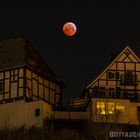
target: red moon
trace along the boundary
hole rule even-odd
[[[72,36],[75,35],[75,34],[77,30],[76,25],[75,24],[71,22],[68,22],[64,24],[63,29],[64,34],[68,36]]]

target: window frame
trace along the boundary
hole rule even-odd
[[[35,117],[40,117],[41,116],[41,112],[40,108],[36,108],[35,111]]]
[[[0,80],[0,94],[3,94],[3,80]]]
[[[104,101],[96,101],[96,115],[111,115],[116,114],[117,115],[119,113],[124,114],[125,110],[125,105],[123,104],[121,104],[117,102],[111,101],[106,101],[108,102]],[[103,108],[104,109],[104,113],[101,113],[100,114],[99,107],[99,106],[103,105],[104,102],[104,107],[102,107],[101,112],[103,112]],[[112,109],[110,107],[109,104],[110,102],[110,106],[112,103],[113,107]],[[118,110],[120,109],[117,109],[117,107],[121,107],[123,109]],[[114,112],[108,111],[111,110],[115,111]],[[107,109],[109,108],[111,109]]]

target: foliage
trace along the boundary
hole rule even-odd
[[[25,126],[21,126],[23,127],[13,129],[9,129],[1,130],[0,133],[0,140],[89,140],[80,133],[77,130],[73,129],[65,128],[61,130],[57,131],[48,132],[46,128],[38,128],[34,127],[34,126],[27,129],[26,128]]]
[[[109,132],[112,131],[124,131],[125,127],[125,125],[120,124],[119,125],[118,120],[120,116],[121,112],[117,110],[112,114],[109,114],[107,111],[106,114],[101,114],[99,113],[102,112],[102,108],[101,110],[100,107],[98,111],[101,111],[99,112],[98,113],[100,114],[97,114],[95,115],[95,119],[94,121],[90,120],[85,124],[87,132],[87,136],[91,136],[89,137],[95,140],[108,140],[109,138]]]

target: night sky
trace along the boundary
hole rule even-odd
[[[127,44],[133,49],[140,50],[140,2],[135,0],[128,0],[108,2],[102,2],[98,0],[98,2],[81,1],[80,3],[76,3],[73,1],[67,1],[57,0],[60,2],[56,2],[47,0],[44,3],[40,1],[34,2],[24,0],[19,2],[17,1],[8,1],[0,4],[0,38],[3,38],[17,36],[23,36],[30,41],[47,63],[53,70],[62,81],[67,85],[64,90],[64,100],[76,97],[80,97],[81,93],[85,86],[95,78],[102,68],[102,71],[108,62],[109,64],[110,56],[120,50],[122,50]],[[68,21],[74,22],[77,26],[77,34],[72,37],[68,37],[64,35],[62,30],[63,24]]]

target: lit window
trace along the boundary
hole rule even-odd
[[[108,102],[98,101],[96,105],[96,110],[97,112],[95,113],[100,114],[108,114],[123,113],[124,111],[124,105],[123,105],[119,103],[112,102]]]
[[[113,114],[114,112],[114,102],[107,102],[107,114]]]
[[[105,102],[97,102],[97,114],[105,114]]]
[[[122,105],[116,105],[116,112],[120,113],[124,112],[124,106]]]

